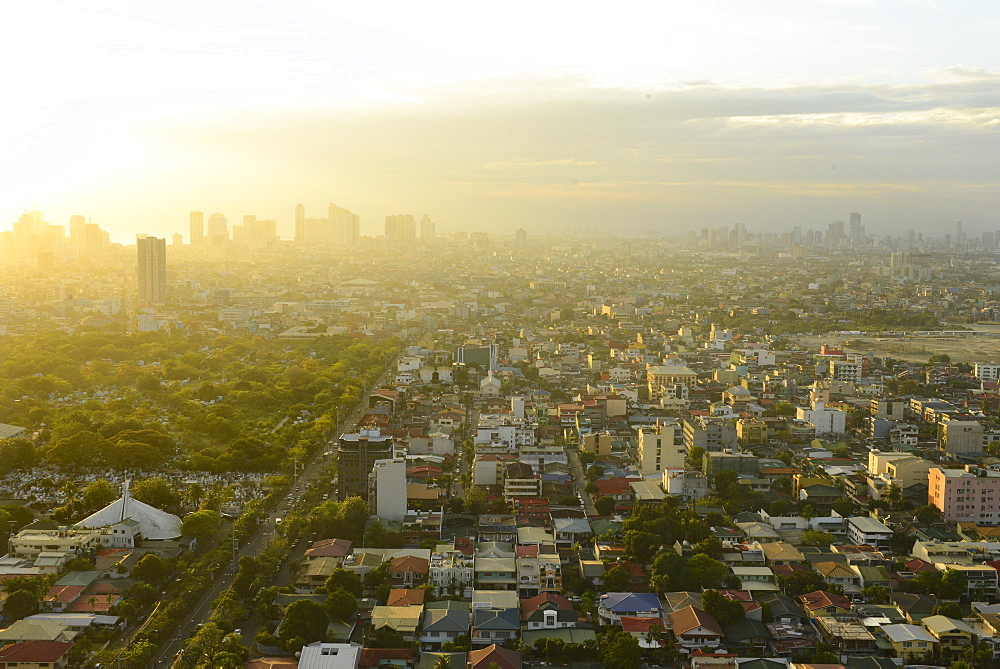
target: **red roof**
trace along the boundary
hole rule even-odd
[[[0,662],[9,663],[19,662],[30,663],[40,663],[45,662],[54,663],[60,660],[65,653],[69,651],[73,644],[63,642],[32,640],[6,645],[0,649]]]
[[[485,648],[469,652],[469,663],[473,669],[485,669],[495,662],[500,669],[521,669],[522,665],[521,657],[520,653],[503,648],[495,644]]]
[[[305,556],[310,558],[329,557],[344,557],[350,554],[352,549],[353,543],[349,540],[333,538],[335,539],[325,539],[314,542],[311,547],[305,552]]]
[[[914,573],[939,571],[934,565],[918,558],[914,558],[904,563],[906,570]]]
[[[846,610],[851,608],[851,603],[849,598],[839,595],[820,590],[802,595],[798,598],[808,610],[813,611],[831,606],[835,606]]]
[[[620,620],[624,631],[635,633],[645,633],[649,632],[651,627],[655,627],[658,632],[664,631],[665,627],[661,618],[657,617],[640,617],[622,616]]]
[[[74,601],[65,608],[65,612],[86,613],[94,613],[99,612],[106,613],[122,596],[109,593],[108,595],[84,595]],[[91,604],[90,597],[94,597],[95,601]]]
[[[84,590],[84,586],[51,586],[43,600],[47,602],[55,602],[66,603],[71,602],[80,596]]]
[[[390,564],[388,571],[392,573],[409,571],[414,573],[427,574],[429,569],[429,560],[413,556],[402,556],[394,559]]]
[[[398,649],[388,648],[384,649],[372,648],[365,648],[361,650],[358,667],[361,669],[376,668],[388,664],[385,660],[405,660],[410,666],[415,659],[415,651],[412,649]]]
[[[519,545],[515,547],[516,557],[521,558],[530,558],[537,557],[539,553],[539,547],[536,543],[535,545]]]
[[[387,606],[404,606],[423,605],[424,601],[425,591],[420,589],[395,588],[389,591]]]
[[[617,495],[627,493],[630,489],[630,483],[638,479],[615,478],[613,479],[599,479],[595,481],[598,488],[598,494],[603,496],[608,495]]]
[[[539,608],[547,603],[551,603],[557,610],[572,610],[574,605],[566,598],[556,594],[546,592],[533,597],[524,599],[520,603],[522,618],[526,618]]]

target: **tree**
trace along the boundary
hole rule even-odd
[[[616,507],[616,503],[615,499],[609,496],[605,496],[598,499],[594,502],[594,506],[598,514],[604,516],[610,515],[614,513]]]
[[[714,559],[719,560],[723,559],[724,548],[721,541],[714,535],[706,538],[696,544],[693,549],[693,554],[704,554]]]
[[[868,603],[881,604],[889,604],[889,590],[887,587],[878,585],[865,587],[862,592]]]
[[[939,602],[932,608],[931,615],[942,615],[951,618],[961,620],[963,615],[962,609],[958,603],[954,602]]]
[[[931,525],[942,521],[943,515],[938,507],[928,504],[916,508],[913,513],[914,517],[920,522],[927,525]]]
[[[294,652],[300,649],[302,645],[320,641],[324,638],[329,621],[327,614],[321,605],[311,600],[299,600],[291,604],[286,608],[284,617],[279,628],[279,638],[287,651]]]
[[[603,665],[606,669],[638,669],[641,662],[641,650],[638,639],[623,630],[612,630],[605,636],[601,645],[601,657]]]
[[[957,570],[948,568],[944,570],[941,576],[941,581],[937,593],[940,598],[947,599],[957,599],[967,592],[967,580],[964,574]]]
[[[165,478],[154,476],[137,482],[131,489],[131,496],[136,499],[159,509],[173,513],[180,510],[181,496]]]
[[[3,608],[4,615],[13,620],[19,620],[27,616],[36,614],[39,609],[39,599],[35,594],[28,590],[18,590],[9,594],[4,603]]]
[[[725,469],[716,473],[713,482],[715,491],[727,491],[732,484],[736,483],[739,479],[738,473],[732,470]]]
[[[596,482],[592,480],[588,480],[584,487],[585,492],[590,495],[594,495],[598,493],[600,489]]]
[[[328,577],[325,583],[328,592],[332,593],[338,590],[344,590],[356,597],[361,597],[363,589],[361,579],[358,574],[352,571],[341,568],[336,568]]]
[[[824,590],[828,587],[824,578],[817,572],[811,570],[804,572],[797,571],[785,576],[780,576],[778,580],[779,585],[786,594],[791,597],[797,597],[801,595],[819,590]]]
[[[845,497],[837,500],[833,503],[832,508],[837,514],[845,518],[850,517],[854,514],[855,506],[853,502]]]
[[[801,534],[800,541],[800,545],[805,546],[810,546],[827,547],[831,545],[835,542],[835,538],[833,534],[829,532],[818,530],[806,530]]]
[[[453,669],[450,660],[446,657],[440,657],[434,664],[432,669]]]
[[[152,553],[147,553],[141,558],[137,562],[133,570],[133,576],[143,582],[153,586],[159,586],[163,585],[169,576],[169,566],[163,559]]]
[[[644,564],[651,561],[662,544],[662,539],[654,533],[637,530],[627,530],[623,536],[623,546],[626,556],[640,563]]]
[[[609,592],[621,592],[627,590],[629,579],[629,575],[627,571],[620,566],[616,566],[605,572],[603,579],[605,590]]]
[[[702,600],[703,608],[706,612],[715,617],[720,624],[727,625],[738,623],[745,619],[745,610],[742,604],[738,601],[730,599],[725,597],[715,590],[709,589],[702,592]]]
[[[699,584],[703,588],[719,588],[726,578],[729,572],[728,567],[722,562],[715,560],[704,554],[696,554],[687,561],[686,570]]]
[[[329,592],[324,603],[324,608],[329,616],[330,620],[341,621],[347,621],[353,616],[357,609],[357,596],[352,594],[345,589],[339,588]]]
[[[603,476],[605,471],[603,467],[595,464],[590,466],[587,470],[585,476],[590,481],[595,481]]]
[[[696,469],[701,469],[705,451],[703,447],[697,446],[693,446],[689,454],[689,458],[693,467]]]
[[[102,478],[87,485],[83,492],[83,506],[88,511],[92,511],[100,509],[106,506],[118,498],[118,491],[114,485]]]
[[[203,544],[211,542],[219,533],[222,523],[222,516],[216,511],[206,509],[189,514],[183,519],[181,531],[184,536],[195,538],[199,544]]]
[[[903,499],[902,491],[898,485],[894,483],[890,483],[882,493],[880,498],[886,502],[892,510],[898,509],[902,505]]]

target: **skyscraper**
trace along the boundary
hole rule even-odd
[[[425,214],[421,220],[421,229],[420,233],[422,241],[427,242],[433,241],[436,235],[435,225],[428,215]]]
[[[200,245],[204,243],[204,214],[200,211],[192,211],[190,214],[190,220],[189,243],[192,245]]]
[[[137,270],[138,296],[140,304],[161,304],[165,301],[166,285],[166,240],[162,238],[148,237],[138,237],[137,242],[137,252],[138,266]]]
[[[294,240],[295,244],[302,244],[306,242],[306,238],[305,223],[306,219],[305,208],[303,204],[297,204],[295,208],[295,217]]]
[[[220,213],[214,213],[209,217],[208,224],[208,239],[211,246],[221,246],[229,241],[229,234],[228,223],[224,215]]]
[[[391,215],[385,217],[385,237],[387,241],[394,242],[408,242],[416,240],[416,222],[413,215]]]

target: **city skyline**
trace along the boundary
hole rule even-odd
[[[723,1],[656,8],[627,4],[612,14],[584,6],[570,12],[532,7],[532,22],[447,6],[418,11],[395,2],[356,8],[301,1],[281,10],[262,6],[238,14],[179,3],[168,8],[131,8],[113,3],[58,9],[39,3],[13,9],[25,29],[1,47],[12,58],[29,51],[35,54],[7,83],[32,103],[3,111],[0,135],[5,173],[0,215],[12,221],[23,211],[40,207],[60,220],[81,212],[105,223],[117,241],[140,229],[159,236],[183,230],[189,209],[276,220],[281,236],[291,236],[291,206],[300,201],[313,211],[333,200],[359,214],[364,235],[393,212],[429,213],[441,230],[591,227],[674,230],[723,225],[823,225],[852,209],[864,210],[873,230],[928,230],[962,219],[970,229],[991,229],[997,204],[998,55],[992,47],[1000,21],[998,7],[979,2],[945,10],[932,2],[835,2],[809,5],[769,1],[750,10]],[[44,34],[49,47],[41,54],[31,46]],[[324,39],[335,28],[341,40]]]

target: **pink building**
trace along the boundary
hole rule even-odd
[[[933,467],[928,471],[928,503],[935,506],[942,511],[944,518],[949,521],[974,521],[980,524],[993,525],[1000,524],[1000,473],[970,465],[971,471]]]

